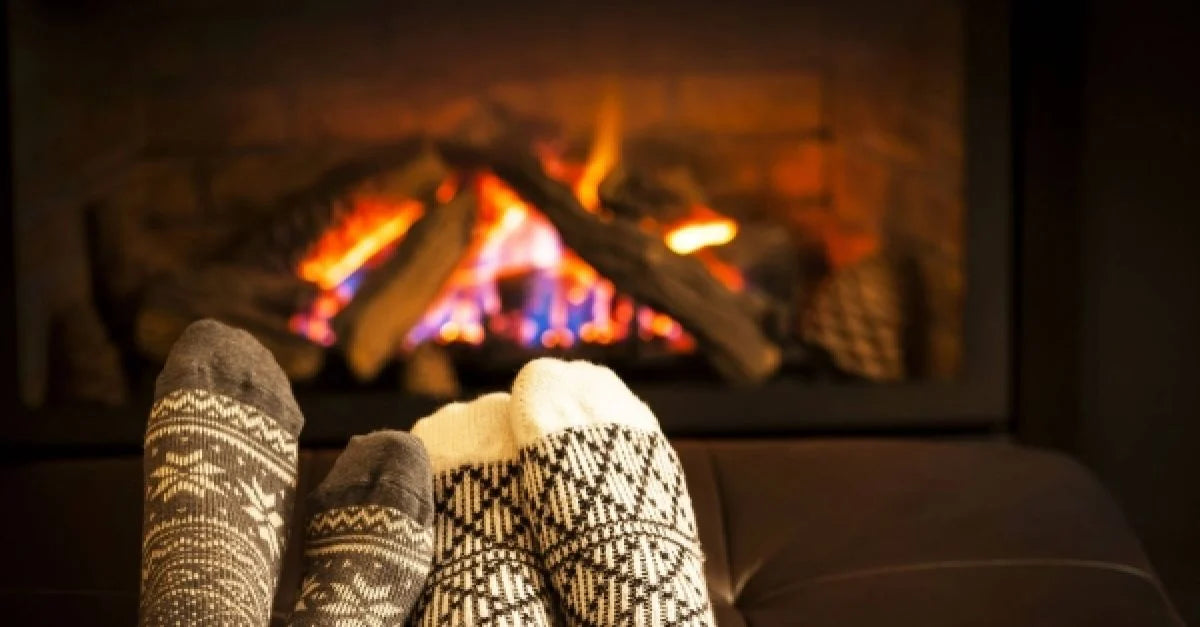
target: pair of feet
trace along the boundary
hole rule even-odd
[[[417,423],[410,434],[387,430],[353,438],[310,500],[303,583],[290,625],[709,625],[713,624],[691,506],[678,461],[648,408],[609,370],[586,363],[538,360],[521,369],[510,394],[490,394],[470,403],[451,404]],[[193,624],[268,625],[295,493],[297,441],[303,420],[285,377],[267,351],[245,333],[205,320],[186,330],[160,375],[146,436],[141,619],[142,625]]]

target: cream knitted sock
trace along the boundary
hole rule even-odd
[[[433,569],[410,621],[410,625],[455,627],[491,625],[540,627],[560,623],[555,617],[555,601],[535,553],[533,532],[518,503],[519,467],[508,414],[509,398],[507,394],[490,394],[470,403],[453,403],[415,424],[411,432],[424,443],[434,475],[434,542]]]
[[[379,627],[404,625],[430,571],[432,547],[432,507],[430,465],[420,442],[410,434],[394,431],[380,431],[352,438],[322,483],[308,499],[312,513],[307,525],[305,547],[305,572],[298,602],[290,623],[292,627],[332,627],[351,625]]]
[[[635,625],[714,625],[694,516],[680,464],[651,411],[608,369],[587,363],[540,359],[523,367],[514,384],[510,413],[522,463],[522,502],[541,547],[542,557],[569,624],[588,626]]]

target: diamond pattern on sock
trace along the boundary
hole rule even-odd
[[[463,466],[434,474],[435,532],[433,570],[410,623],[424,627],[449,627],[491,625],[510,627],[539,626],[559,624],[552,614],[553,603],[548,583],[536,557],[531,528],[517,501],[519,489],[518,466],[509,460]]]
[[[710,625],[714,624],[703,571],[703,557],[698,543],[694,515],[678,459],[663,434],[611,423],[600,422],[547,434],[521,449],[523,503],[533,525],[545,563],[569,624],[586,626],[631,625]]]

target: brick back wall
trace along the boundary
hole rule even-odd
[[[727,174],[705,183],[718,195],[755,192],[777,197],[786,205],[779,213],[797,229],[819,228],[874,236],[890,228],[954,259],[962,256],[961,15],[955,2],[927,2],[901,8],[870,0],[834,6],[800,3],[784,8],[750,5],[733,8],[630,8],[609,13],[548,6],[527,11],[480,6],[451,12],[431,8],[404,10],[362,0],[337,7],[316,2],[283,17],[217,2],[151,14],[140,93],[151,152],[204,159],[216,178],[225,180],[220,155],[393,141],[418,132],[446,132],[480,101],[491,100],[557,120],[572,138],[588,136],[605,78],[622,78],[626,139],[645,134],[693,138],[700,152],[724,161]],[[270,194],[280,183],[233,176],[260,188],[225,191],[254,198]]]

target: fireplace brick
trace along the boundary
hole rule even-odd
[[[801,142],[784,146],[774,155],[770,170],[770,183],[772,191],[781,196],[792,199],[813,197],[823,194],[826,186],[824,160],[825,146],[814,142]]]
[[[537,94],[541,97],[530,103],[535,109],[543,106],[549,116],[562,121],[569,134],[582,135],[589,133],[596,122],[597,111],[606,90],[606,77],[594,75],[553,80],[543,83],[540,87],[531,85],[525,89],[528,93]],[[670,124],[674,115],[667,88],[661,80],[634,76],[621,76],[620,97],[622,101],[622,128],[626,135]]]
[[[342,140],[381,141],[394,140],[420,131],[419,109],[410,104],[413,95],[402,88],[363,81],[323,81],[302,84],[296,91],[295,105],[298,135],[305,140]]]
[[[184,88],[150,87],[146,94],[147,139],[151,146],[195,145],[200,146],[229,146],[273,144],[294,139],[290,100],[286,90],[269,86],[223,86],[206,89],[198,86]]]
[[[739,73],[735,74],[689,75],[681,77],[677,83],[678,122],[684,126],[726,133],[792,133],[812,131],[820,127],[822,121],[820,82],[815,74],[772,73],[764,74]]]
[[[124,181],[108,199],[113,204],[126,207],[140,215],[152,207],[160,210],[183,214],[194,214],[199,207],[194,164],[188,159],[172,159],[150,160],[146,159],[140,161],[128,169]]]
[[[887,209],[893,183],[893,173],[889,163],[885,160],[874,158],[867,154],[838,145],[830,150],[831,168],[831,189],[835,211],[841,221],[876,233],[882,223],[883,213]]]
[[[217,212],[259,211],[272,205],[288,194],[309,187],[329,169],[351,157],[358,150],[351,145],[318,144],[292,148],[286,148],[260,153],[226,155],[215,159],[211,162],[210,194],[213,207]]]

